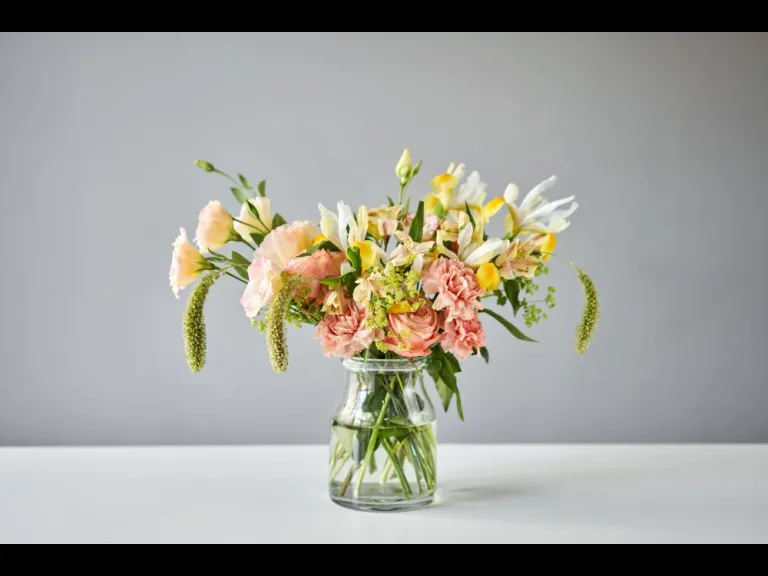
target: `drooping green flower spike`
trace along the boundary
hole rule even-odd
[[[576,350],[581,355],[585,354],[589,347],[596,331],[599,320],[600,313],[598,293],[592,280],[585,272],[573,263],[569,263],[577,273],[583,287],[586,301],[581,320],[577,327],[576,334]]]
[[[288,367],[288,351],[285,320],[291,304],[293,294],[301,282],[301,277],[294,275],[285,275],[283,285],[277,293],[266,314],[266,337],[268,350],[272,367],[275,373],[287,372]]]
[[[219,276],[214,274],[208,274],[203,277],[190,296],[184,316],[183,331],[186,357],[190,370],[194,373],[200,372],[206,363],[207,347],[207,340],[206,327],[204,319],[204,305],[210,289]]]

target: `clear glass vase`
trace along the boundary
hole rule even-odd
[[[376,360],[352,359],[343,361],[345,372],[345,389],[341,403],[333,417],[330,456],[329,488],[331,499],[338,504],[352,509],[368,511],[400,511],[423,507],[432,503],[437,485],[437,433],[436,412],[424,386],[426,362],[420,359]]]

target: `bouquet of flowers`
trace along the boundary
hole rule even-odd
[[[521,199],[517,185],[509,184],[503,194],[488,201],[487,185],[475,170],[466,177],[464,164],[451,164],[446,171],[435,175],[416,202],[408,194],[423,162],[412,164],[410,152],[406,149],[394,168],[398,192],[375,208],[353,208],[340,201],[334,211],[319,204],[319,221],[287,221],[274,210],[263,180],[254,187],[242,173],[234,178],[207,161],[197,160],[199,168],[227,179],[238,208],[234,216],[218,201],[212,201],[201,211],[193,247],[183,228],[174,245],[169,284],[178,299],[181,290],[199,280],[189,299],[184,318],[184,341],[189,368],[197,373],[206,363],[205,300],[213,284],[225,277],[244,284],[240,304],[250,322],[264,334],[272,369],[280,374],[289,368],[286,325],[313,326],[325,356],[374,362],[397,360],[424,367],[433,380],[446,412],[455,398],[459,417],[464,417],[457,377],[462,363],[474,355],[490,361],[483,320],[497,320],[517,339],[534,343],[509,317],[518,317],[529,328],[547,318],[555,303],[555,287],[541,288],[539,284],[554,256],[559,234],[569,227],[568,219],[578,208],[573,196],[549,202],[543,194],[555,184],[554,176],[538,184]],[[396,425],[396,380],[385,380],[386,395],[367,408],[374,418],[369,433],[355,438],[363,448],[335,449],[332,461],[352,460],[354,472],[345,479],[347,487],[357,473],[360,487],[377,449],[385,442],[383,428]],[[402,465],[413,462],[419,486],[434,484],[434,470],[428,434],[404,447],[401,435],[393,434],[387,450],[392,476],[402,475]],[[598,322],[598,296],[592,281],[585,272],[569,261],[581,282],[587,300],[576,334],[576,350],[586,352]],[[503,234],[493,237],[487,232],[492,219],[500,213],[504,218]]]

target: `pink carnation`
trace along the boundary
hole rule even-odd
[[[485,346],[486,335],[482,324],[476,316],[469,320],[458,318],[450,322],[445,325],[445,334],[441,344],[444,350],[453,354],[461,361],[465,361],[473,352],[474,348],[480,349]]]
[[[389,350],[403,357],[412,358],[427,356],[431,354],[431,346],[440,339],[439,331],[442,325],[440,318],[428,301],[424,301],[415,312],[397,313],[388,313],[388,319],[391,331],[383,342]]]
[[[338,315],[327,314],[317,327],[316,337],[320,339],[324,354],[328,357],[339,357],[350,358],[368,348],[376,338],[376,329],[366,325],[367,315],[366,308],[349,299],[344,312]]]
[[[439,311],[446,310],[446,323],[458,318],[470,320],[476,316],[477,311],[485,308],[479,298],[484,293],[478,284],[475,273],[462,262],[445,258],[440,258],[433,263],[422,279],[425,293],[429,295],[438,294],[432,308]]]

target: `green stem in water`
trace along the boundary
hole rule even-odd
[[[391,399],[391,392],[388,391],[379,414],[377,421],[374,426],[371,437],[355,488],[355,498],[359,498],[366,472],[373,457],[380,430],[386,415]]]
[[[381,443],[388,455],[395,469],[397,475],[406,497],[412,497],[412,491],[403,470],[400,462],[392,448],[391,444],[387,438],[382,438]]]

